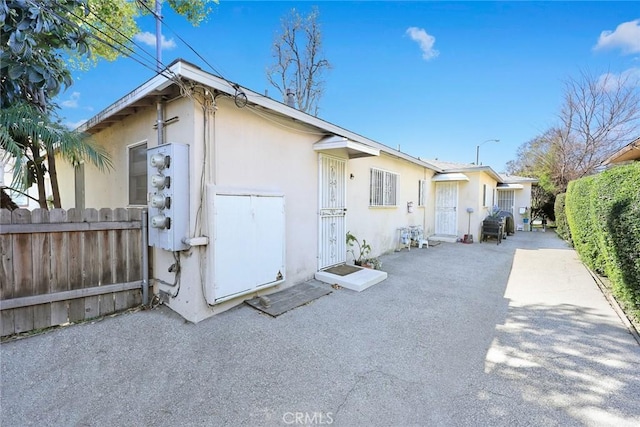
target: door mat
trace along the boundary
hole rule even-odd
[[[254,308],[275,317],[295,308],[306,304],[332,292],[333,291],[329,288],[306,282],[266,296],[257,297],[244,302]]]
[[[341,276],[345,276],[347,275],[361,270],[362,268],[351,265],[344,264],[342,265],[335,266],[325,270],[323,270],[324,272],[333,274]]]

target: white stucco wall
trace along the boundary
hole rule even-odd
[[[274,289],[262,290],[262,294],[288,287],[312,278],[318,267],[318,161],[320,154],[313,149],[313,144],[326,136],[326,132],[257,107],[238,108],[230,98],[217,97],[215,116],[209,115],[205,129],[205,116],[199,102],[186,98],[180,98],[166,104],[165,119],[176,117],[180,119],[165,128],[165,140],[189,145],[190,237],[212,236],[215,207],[213,194],[217,191],[247,193],[277,193],[285,196],[285,230],[286,264],[285,281]],[[373,247],[372,257],[395,250],[399,245],[398,227],[421,225],[428,236],[434,232],[434,192],[431,180],[433,171],[406,160],[383,153],[379,156],[348,160],[346,165],[347,207],[346,229],[361,239],[366,239]],[[114,167],[109,173],[101,173],[89,164],[85,165],[85,207],[128,207],[128,147],[145,141],[150,148],[157,145],[155,105],[140,110],[96,134],[94,139],[109,151]],[[239,303],[252,296],[247,295],[213,306],[209,304],[216,298],[212,281],[215,276],[213,244],[180,251],[180,289],[166,285],[175,282],[175,273],[167,271],[175,261],[173,253],[158,249],[152,250],[153,278],[157,288],[167,295],[176,295],[168,298],[168,305],[188,320],[196,322]],[[398,174],[397,207],[369,207],[370,171],[372,167]],[[74,194],[73,171],[70,166],[61,173],[65,207],[72,207]],[[426,180],[424,206],[418,206],[419,180]],[[246,268],[247,259],[239,258],[237,269]],[[330,154],[346,158],[346,152],[337,151]],[[413,202],[413,212],[408,213],[407,202]]]
[[[213,200],[207,200],[201,189],[203,164],[206,169],[204,179],[207,186],[228,191],[236,189],[240,192],[269,192],[285,194],[286,204],[286,280],[279,288],[286,287],[312,278],[317,266],[317,154],[311,146],[325,134],[318,131],[249,107],[240,109],[230,100],[219,96],[214,120],[209,119],[209,137],[206,155],[204,149],[204,116],[200,105],[186,98],[179,99],[166,105],[165,118],[178,117],[178,121],[165,127],[166,141],[190,145],[190,237],[209,234],[213,229],[212,224],[206,224],[207,210],[214,210]],[[128,146],[146,141],[149,148],[157,145],[157,136],[154,127],[156,116],[155,107],[149,107],[130,116],[95,135],[95,140],[109,150],[114,167],[109,173],[101,174],[92,166],[86,164],[86,207],[128,207]],[[207,304],[203,295],[202,279],[210,272],[212,258],[205,253],[211,249],[211,245],[180,252],[181,274],[178,297],[169,299],[169,305],[190,321],[197,321],[240,302],[248,296],[213,307]],[[175,262],[172,252],[154,249],[152,258],[154,279],[172,284],[176,276],[166,270]],[[62,172],[63,199],[67,207],[73,207],[74,190],[73,171],[70,166]],[[205,222],[200,229],[196,229],[196,219],[201,203],[204,209],[201,215]],[[205,283],[205,291],[211,300],[215,298],[212,283]],[[158,283],[159,289],[173,295],[177,289]],[[238,268],[242,268],[248,260],[239,259]]]
[[[348,179],[347,184],[348,209],[347,218],[347,229],[360,240],[365,239],[372,245],[372,257],[394,250],[399,247],[399,233],[398,228],[419,225],[423,227],[426,236],[432,234],[434,225],[433,212],[434,200],[431,179],[434,172],[423,167],[383,153],[378,157],[368,157],[349,160],[347,167],[347,176],[354,175],[354,179]],[[397,206],[391,207],[372,207],[369,202],[370,194],[370,168],[375,168],[398,174],[397,189]],[[420,180],[426,180],[425,189],[425,206],[418,206],[418,189]],[[408,202],[413,202],[413,212],[409,213],[407,207]]]
[[[525,215],[519,213],[521,208],[526,208],[527,212],[526,217],[529,218],[529,222],[531,225],[532,218],[530,217],[531,199],[531,187],[533,185],[529,182],[522,182],[523,189],[519,189],[514,191],[514,202],[515,206],[514,211],[514,220],[516,227],[519,225],[523,225],[523,219]]]
[[[90,163],[85,163],[85,207],[91,208],[142,207],[137,205],[128,205],[128,147],[142,143],[147,143],[147,147],[157,146],[157,133],[154,127],[156,120],[156,108],[152,106],[140,110],[94,135],[93,140],[105,149],[110,157],[113,165],[113,169],[102,172]],[[192,144],[194,140],[194,122],[192,102],[186,98],[182,98],[166,103],[165,118],[177,116],[181,119],[165,128],[166,142],[178,142],[186,144]],[[75,207],[74,192],[74,178],[73,167],[67,163],[59,166],[61,194],[63,208]],[[191,157],[191,163],[195,165],[193,151]]]
[[[249,107],[239,109],[227,98],[219,98],[215,121],[215,169],[215,185],[223,189],[232,189],[285,194],[287,283],[298,283],[312,278],[317,266],[317,256],[316,252],[318,235],[317,203],[318,175],[318,155],[311,146],[323,136],[320,132]]]
[[[483,219],[488,215],[491,208],[495,202],[495,190],[497,182],[492,176],[483,171],[465,171],[463,174],[470,180],[466,181],[457,181],[458,189],[457,223],[457,237],[461,238],[466,234],[472,234],[475,240],[479,239]],[[483,198],[483,185],[486,185],[486,204]],[[473,211],[470,215],[467,210],[470,207]],[[433,187],[435,192],[435,182]]]

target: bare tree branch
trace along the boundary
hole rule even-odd
[[[288,15],[281,19],[281,33],[275,36],[272,49],[272,55],[275,59],[275,63],[268,67],[266,72],[268,81],[279,91],[285,100],[288,88],[293,91],[298,109],[313,115],[317,117],[319,110],[319,101],[324,92],[324,81],[321,76],[331,68],[329,61],[324,58],[322,48],[322,35],[318,21],[319,11],[315,6],[310,13],[304,18],[293,8]]]
[[[640,124],[640,83],[629,74],[615,75],[608,73],[598,77],[582,71],[579,77],[566,79],[563,105],[558,116],[558,125],[551,128],[541,135],[522,145],[518,150],[516,160],[509,163],[510,173],[526,174],[539,178],[543,187],[556,194],[565,191],[569,181],[594,173],[606,158],[636,137]]]

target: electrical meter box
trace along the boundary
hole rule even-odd
[[[147,149],[147,177],[149,224],[149,246],[155,247],[171,251],[178,251],[190,248],[183,240],[189,236],[189,148],[187,144],[169,143]]]

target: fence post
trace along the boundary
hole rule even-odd
[[[148,212],[147,208],[142,210],[141,225],[141,237],[142,243],[141,247],[142,257],[142,305],[144,306],[148,305],[149,301],[149,277],[148,254],[148,236],[147,232],[148,224]]]

